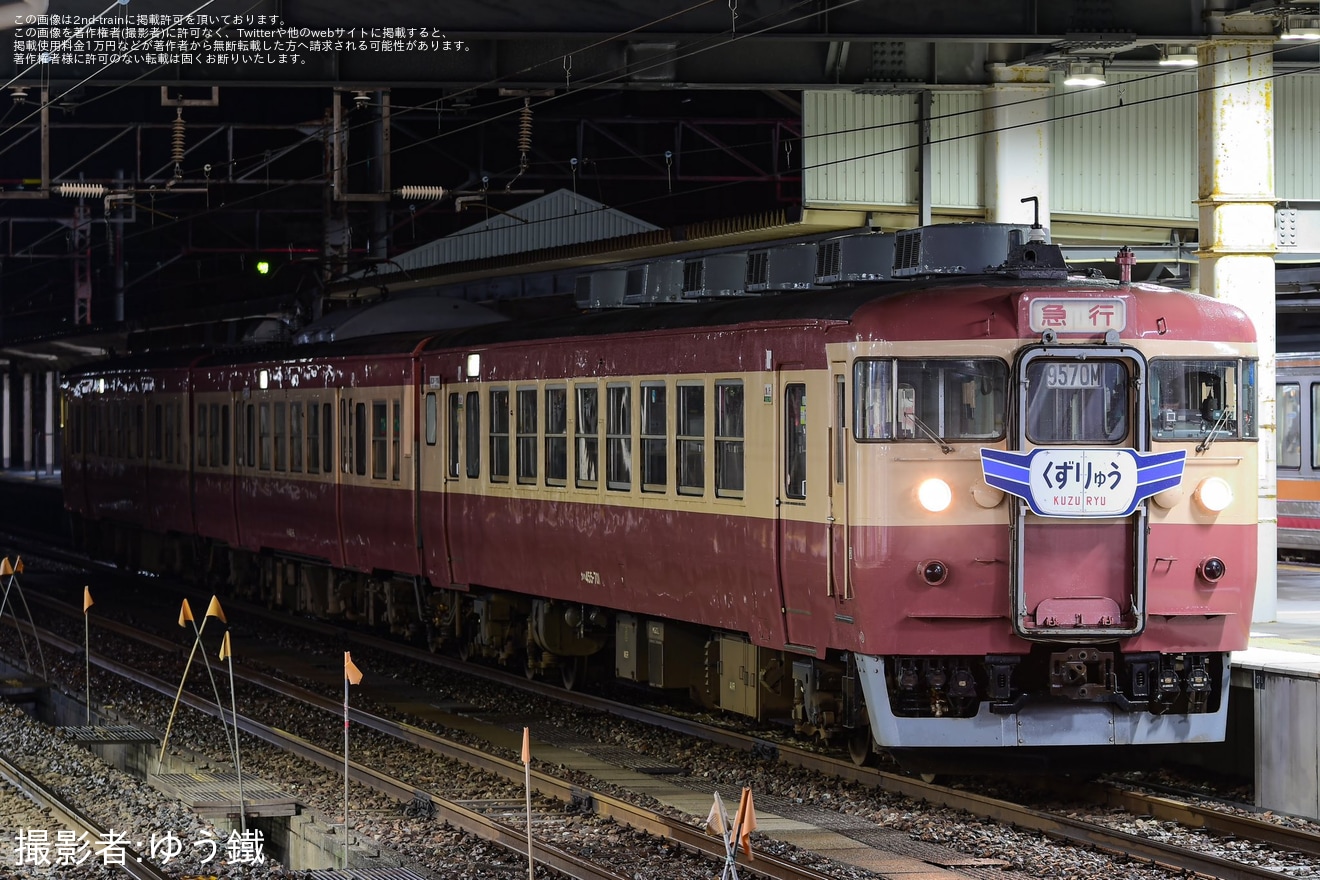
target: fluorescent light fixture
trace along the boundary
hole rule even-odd
[[[1284,19],[1279,35],[1279,39],[1287,41],[1320,40],[1320,16],[1289,16]]]
[[[1090,62],[1069,62],[1067,69],[1067,75],[1064,81],[1064,85],[1071,86],[1094,87],[1104,85],[1106,81],[1102,64]]]
[[[1161,50],[1159,66],[1195,66],[1197,62],[1197,55],[1194,46],[1174,44],[1168,44]]]

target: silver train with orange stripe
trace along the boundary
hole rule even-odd
[[[1309,353],[1280,354],[1277,361],[1276,392],[1277,431],[1276,436],[1276,463],[1278,511],[1278,547],[1281,555],[1311,560],[1320,552],[1320,421],[1320,355]]]
[[[303,613],[356,620],[576,684],[587,674],[689,692],[710,705],[846,742],[859,761],[878,746],[919,758],[961,749],[1074,754],[1075,748],[1219,741],[1226,732],[1229,651],[1246,648],[1256,569],[1256,342],[1250,321],[1232,305],[1167,288],[1069,274],[1057,247],[1008,227],[957,226],[899,232],[885,282],[644,308],[588,310],[565,317],[352,339],[237,354],[143,355],[97,365],[67,379],[66,501],[91,550],[149,569],[209,571],[234,590]],[[994,261],[980,258],[987,240],[1002,244]]]

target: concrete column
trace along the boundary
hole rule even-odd
[[[46,469],[47,474],[54,474],[55,426],[54,410],[55,396],[55,371],[48,371],[46,375],[44,449]]]
[[[2,434],[3,452],[2,467],[9,470],[11,463],[12,437],[11,430],[11,378],[7,363],[3,376],[3,412],[0,416],[0,434]]]
[[[30,470],[33,466],[33,432],[35,423],[33,411],[32,388],[32,374],[24,372],[23,377],[23,405],[22,422],[23,470]]]
[[[1198,47],[1198,176],[1200,292],[1232,303],[1246,311],[1256,326],[1259,348],[1257,421],[1259,433],[1257,594],[1252,621],[1273,621],[1277,608],[1277,528],[1275,376],[1276,372],[1274,251],[1275,247],[1272,35],[1236,35],[1218,37]]]
[[[1040,223],[1048,229],[1050,213],[1050,163],[1049,98],[1052,93],[1048,68],[994,64],[990,69],[993,84],[984,94],[985,121],[984,152],[984,200],[988,222],[1030,224],[1034,218],[1033,206],[1020,200],[1033,196],[1039,197]]]

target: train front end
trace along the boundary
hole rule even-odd
[[[1207,298],[1154,286],[1070,277],[1061,271],[1006,272],[1002,281],[914,293],[876,320],[892,329],[885,343],[857,343],[853,373],[856,486],[887,486],[884,496],[858,506],[853,530],[855,593],[875,596],[867,615],[873,629],[853,656],[875,744],[893,750],[1095,747],[1220,741],[1226,736],[1229,652],[1247,647],[1257,564],[1256,350],[1251,322],[1235,307]]]

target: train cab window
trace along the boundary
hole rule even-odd
[[[895,430],[899,438],[931,440],[930,433],[944,440],[992,440],[1003,436],[1007,396],[1008,366],[1002,361],[991,359],[899,359],[896,364],[897,408]]]
[[[893,438],[893,407],[890,390],[893,385],[893,360],[857,360],[854,366],[854,437],[860,441],[886,440]]]
[[[640,428],[640,448],[642,468],[641,489],[648,492],[664,492],[667,488],[667,390],[664,383],[641,383]]]
[[[715,483],[716,495],[720,497],[742,497],[744,489],[744,398],[742,381],[720,381],[715,384]]]
[[[365,476],[367,472],[367,462],[368,426],[366,404],[358,401],[354,406],[352,423],[351,427],[353,439],[353,452],[354,472],[359,476]]]
[[[259,469],[268,471],[271,469],[271,425],[270,402],[259,403],[258,410],[259,467]]]
[[[516,445],[518,482],[524,484],[535,484],[537,476],[538,451],[537,434],[537,390],[533,388],[519,388],[517,393],[516,425],[517,441]]]
[[[507,388],[490,389],[490,452],[489,477],[491,482],[507,482],[509,477],[510,438],[509,433],[509,392]]]
[[[206,404],[200,403],[197,406],[196,422],[197,438],[196,446],[197,456],[197,466],[208,466],[206,441],[208,437],[207,427],[208,423],[207,417],[208,413]]]
[[[614,490],[628,491],[632,485],[631,387],[626,385],[609,385],[607,389],[606,447],[607,465],[607,487]]]
[[[1219,360],[1155,359],[1149,365],[1148,397],[1152,439],[1158,440],[1199,440],[1213,436],[1215,440],[1251,439],[1256,437],[1255,410],[1255,361]]]
[[[425,441],[428,446],[436,446],[438,429],[437,394],[433,392],[426,392],[424,404],[425,416]]]
[[[567,389],[563,387],[547,387],[545,394],[545,481],[547,485],[562,486],[567,482]]]
[[[460,445],[462,408],[461,395],[452,392],[449,396],[448,417],[448,466],[447,473],[449,477],[458,477],[460,466]]]
[[[481,428],[480,421],[480,394],[474,391],[466,394],[465,406],[466,410],[466,441],[465,445],[466,461],[466,475],[470,478],[478,478],[480,473]]]
[[[1120,361],[1038,358],[1026,363],[1026,434],[1031,442],[1041,444],[1064,443],[1088,443],[1119,444],[1128,439],[1131,385],[1127,365]]]
[[[1276,385],[1277,417],[1278,427],[1276,445],[1278,468],[1299,469],[1301,465],[1301,406],[1300,385],[1293,383],[1284,383]]]
[[[272,404],[273,434],[273,464],[274,470],[283,472],[287,470],[287,405],[283,402],[277,402]]]
[[[385,479],[388,463],[388,436],[387,432],[388,406],[385,401],[373,401],[371,413],[371,475],[373,479]]]
[[[704,495],[705,459],[704,455],[705,427],[705,389],[703,385],[681,384],[676,387],[677,402],[676,423],[676,488],[680,494],[695,495]]]
[[[785,495],[790,498],[802,499],[806,497],[807,465],[807,404],[805,383],[792,383],[785,387]]]
[[[598,408],[598,388],[594,386],[584,386],[580,385],[575,387],[576,395],[575,430],[576,442],[576,485],[581,488],[596,488],[598,484],[599,431]]]
[[[301,473],[303,469],[304,429],[303,404],[299,402],[291,402],[289,406],[289,471],[293,473]]]

